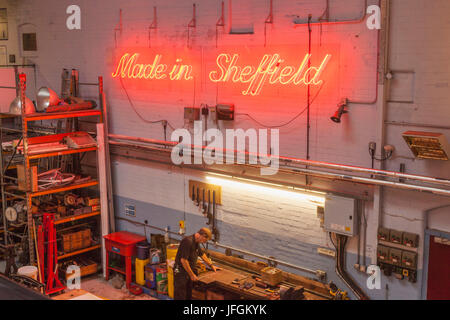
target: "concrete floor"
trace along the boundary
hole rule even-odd
[[[82,279],[81,284],[81,289],[89,292],[99,297],[111,300],[159,300],[144,293],[139,296],[136,296],[132,294],[127,290],[125,284],[121,289],[117,289],[113,287],[110,283],[104,280],[101,274],[96,275]],[[67,293],[71,290],[66,290]]]

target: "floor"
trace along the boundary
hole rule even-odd
[[[102,275],[101,274],[89,277],[82,280],[81,285],[81,289],[102,298],[110,300],[159,300],[143,293],[139,297],[132,294],[127,290],[125,284],[121,289],[117,289],[113,287],[110,283],[103,279]],[[70,292],[70,290],[66,290],[66,292]]]

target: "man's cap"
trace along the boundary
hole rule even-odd
[[[198,232],[200,234],[204,236],[209,240],[213,239],[212,238],[212,234],[211,230],[205,227],[201,228]]]

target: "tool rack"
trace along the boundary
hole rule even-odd
[[[68,120],[95,116],[99,118],[98,123],[103,123],[105,98],[103,90],[103,79],[99,76],[98,81],[99,97],[100,104],[99,109],[52,113],[43,113],[25,114],[25,108],[21,108],[22,115],[0,114],[0,135],[3,144],[3,131],[17,131],[21,136],[18,143],[15,147],[10,160],[6,162],[2,145],[0,149],[0,180],[2,197],[3,229],[4,243],[5,247],[14,243],[10,243],[9,239],[15,237],[23,241],[25,237],[28,244],[29,259],[28,264],[36,265],[36,249],[38,264],[44,262],[38,259],[43,257],[44,242],[40,244],[35,232],[42,223],[39,219],[42,213],[36,214],[32,212],[33,198],[84,188],[96,187],[96,193],[99,194],[99,181],[95,179],[74,184],[42,190],[32,191],[30,169],[30,162],[39,159],[61,156],[73,155],[97,151],[99,146],[83,148],[70,148],[66,150],[44,152],[29,154],[28,143],[29,124],[36,121],[53,120],[59,120],[64,119]],[[22,235],[15,232],[7,220],[5,214],[7,203],[15,199],[26,200],[26,220]],[[18,178],[6,175],[7,170],[14,167],[10,165],[13,158],[17,156],[17,148],[22,140],[23,150],[22,161],[25,171],[25,192],[17,189]],[[57,234],[59,227],[69,224],[74,224],[96,218],[100,219],[100,210],[93,212],[60,218],[52,221],[52,227]],[[97,225],[99,243],[83,249],[67,253],[55,252],[57,263],[61,260],[97,250],[101,248],[101,224],[98,220]],[[26,74],[19,74],[16,80],[21,106],[25,106]],[[3,127],[2,118],[18,117],[21,123],[21,130]],[[14,191],[6,190],[5,180],[14,185]],[[45,281],[43,277],[44,271],[39,270],[41,282]],[[38,242],[35,246],[34,240],[35,236]]]

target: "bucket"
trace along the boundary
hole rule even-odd
[[[157,293],[163,294],[167,294],[167,271],[166,264],[161,264],[156,267],[156,289]]]
[[[145,276],[144,267],[149,263],[149,259],[143,260],[136,258],[135,264],[136,274],[136,283],[140,285],[145,285]]]
[[[157,287],[156,289],[157,293],[167,295],[167,280],[162,280],[157,282]]]
[[[38,271],[37,267],[33,266],[24,266],[20,268],[19,267],[17,274],[20,275],[27,276],[33,279],[37,280]]]
[[[173,268],[169,265],[173,265],[175,261],[176,260],[168,259],[167,262],[167,278],[168,282],[167,283],[168,291],[168,295],[170,298],[174,298],[174,275]]]
[[[156,267],[156,282],[162,281],[163,280],[167,280],[167,271],[166,264],[161,264]]]
[[[166,259],[168,260],[173,259],[171,260],[175,260],[177,252],[179,245],[177,244],[171,244],[167,246],[167,250]]]
[[[145,284],[148,288],[153,289],[157,288],[156,287],[156,270],[157,266],[155,265],[147,264],[145,267]]]
[[[149,258],[149,251],[150,245],[146,242],[141,242],[136,245],[137,253],[137,258],[141,260],[145,260]]]
[[[158,249],[153,248],[151,249],[150,250],[150,263],[153,264],[159,264],[161,261],[161,257],[160,259],[161,253],[162,252]]]

